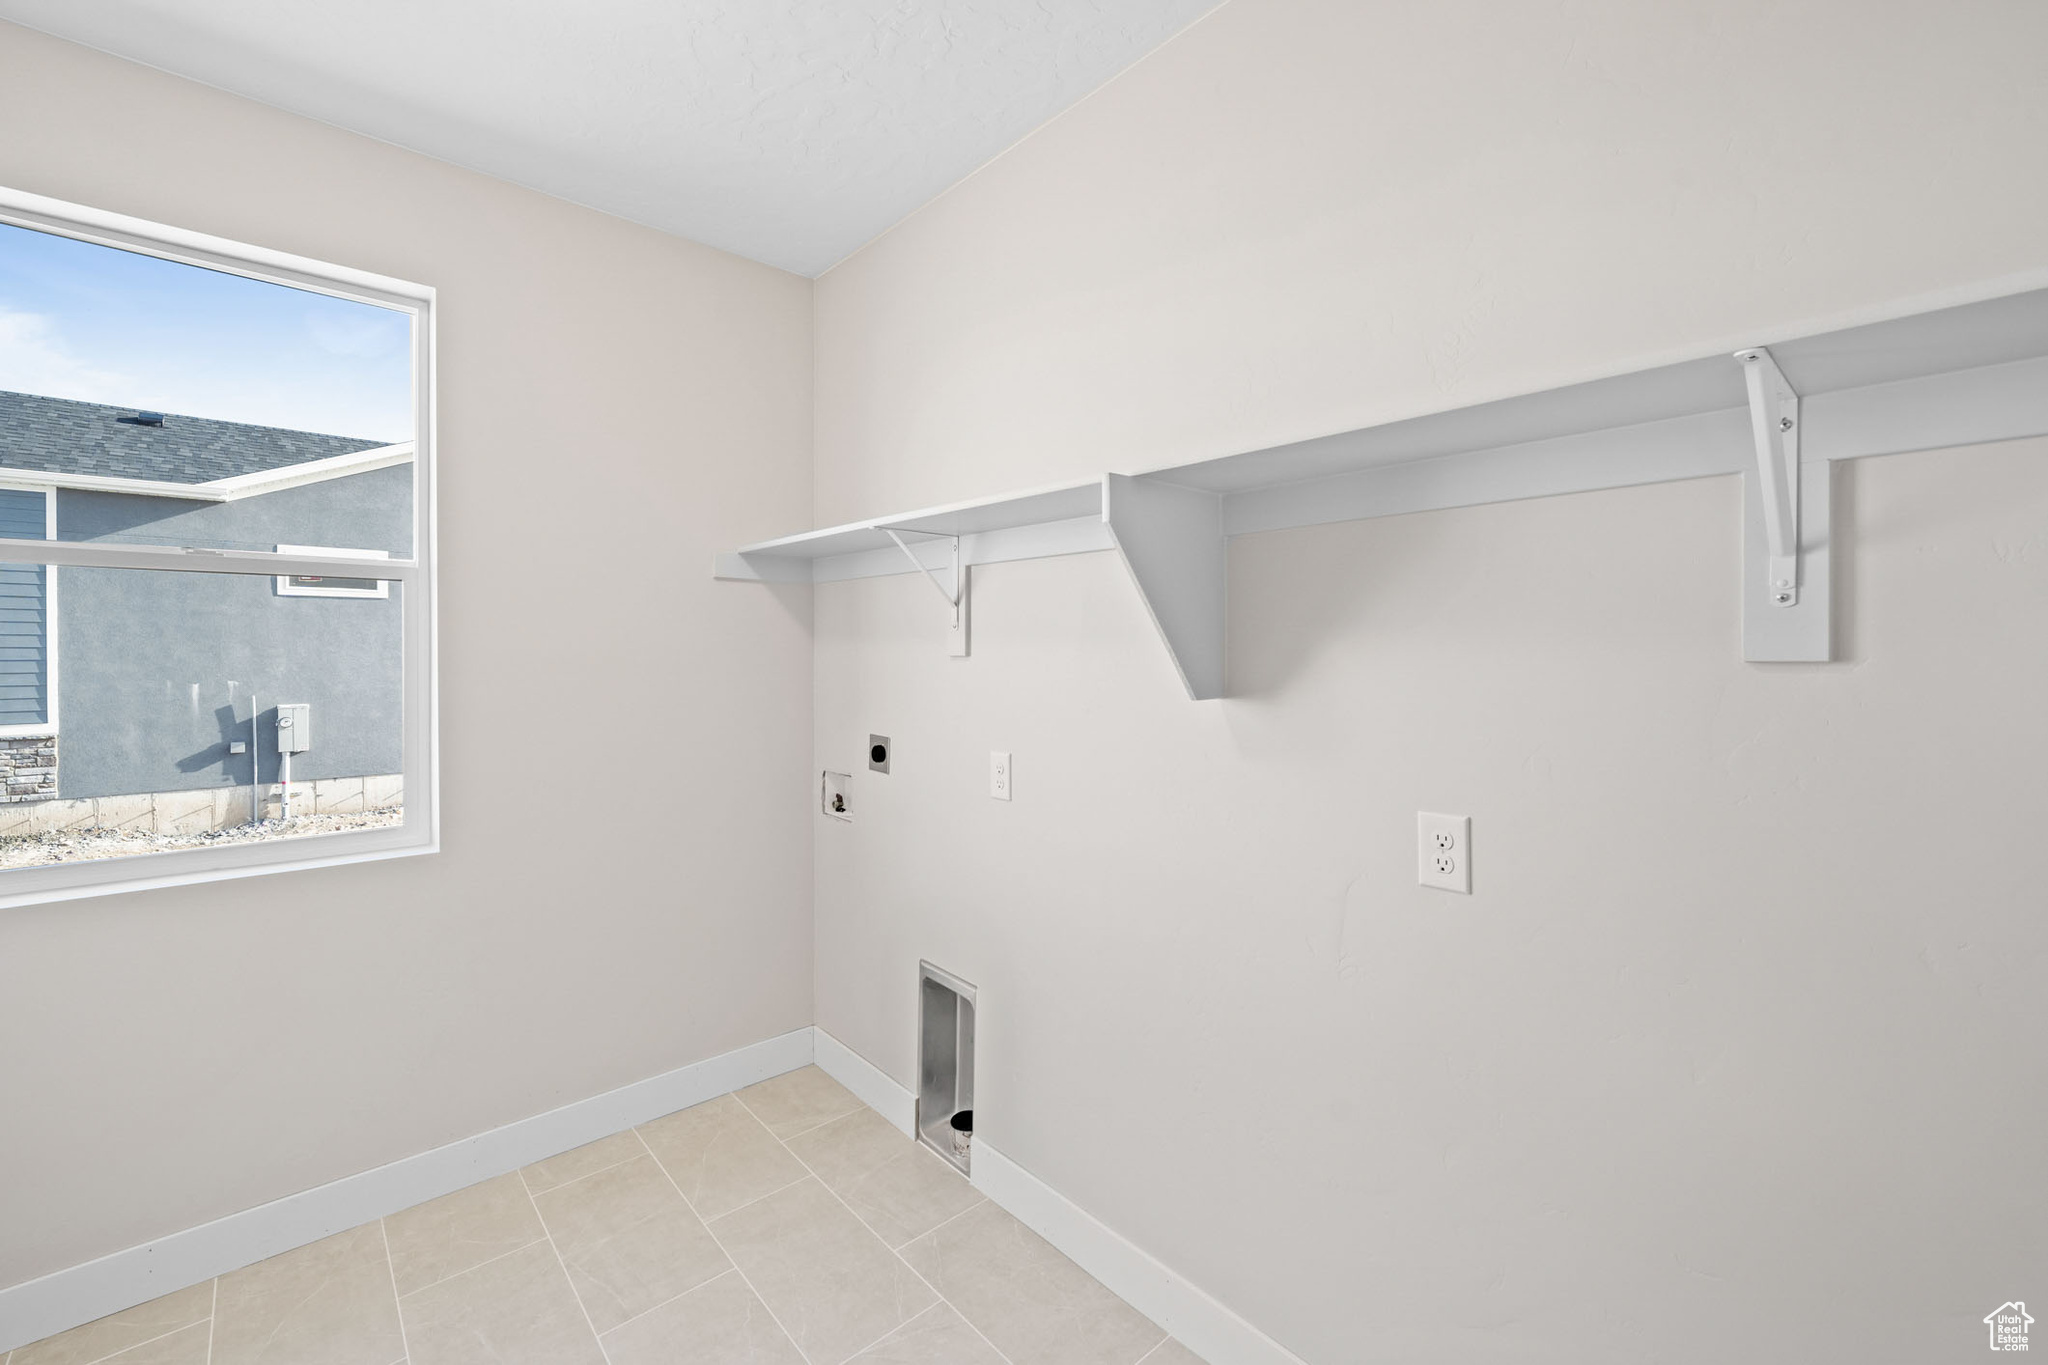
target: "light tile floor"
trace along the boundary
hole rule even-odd
[[[816,1068],[809,1066],[13,1351],[0,1365],[844,1365],[1200,1365],[1199,1359]]]

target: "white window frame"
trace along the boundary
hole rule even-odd
[[[389,595],[389,580],[376,579],[372,588],[340,587],[313,587],[294,584],[292,575],[277,575],[273,581],[277,596],[290,597],[386,599]],[[390,559],[390,552],[339,547],[278,544],[274,549],[281,554],[314,555],[338,558]]]
[[[59,736],[58,641],[58,574],[55,566],[44,566],[45,578],[45,674],[47,714],[45,722],[38,724],[0,726],[0,738],[38,738]],[[45,536],[53,541],[56,537],[56,489],[50,485],[5,482],[0,486],[16,491],[40,492],[45,500]]]
[[[413,556],[385,558],[376,565],[377,578],[402,584],[402,733],[404,812],[399,826],[0,871],[1,907],[439,852],[437,608],[435,561],[435,289],[426,286],[0,187],[0,222],[405,312],[413,317]],[[55,730],[55,567],[60,565],[283,577],[302,575],[364,577],[365,553],[271,553],[54,540],[0,540],[0,559],[51,566],[51,727],[35,727],[37,735]]]

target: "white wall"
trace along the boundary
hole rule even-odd
[[[1478,0],[1234,0],[822,279],[818,288],[818,512],[819,524],[1113,469],[1133,471],[1307,437],[1742,344],[1756,332],[2041,267],[2048,195],[2048,104],[2041,61],[2048,11],[2032,0],[1969,0],[1935,7],[1908,0],[1564,0],[1542,5]]]
[[[2048,1253],[2040,1153],[2048,781],[2048,441],[1866,461],[1839,476],[1838,664],[1758,667],[1739,662],[1739,485],[1730,478],[1259,535],[1232,544],[1230,700],[1187,703],[1120,567],[1105,554],[977,570],[972,660],[945,658],[939,603],[917,577],[817,589],[817,761],[856,772],[857,824],[817,824],[817,1021],[906,1084],[914,1080],[914,963],[927,956],[980,985],[979,1128],[999,1148],[1317,1365],[1369,1360],[1944,1359],[1978,1349],[1979,1317],[2025,1289]],[[2045,266],[2048,11],[2026,4],[1392,4],[1238,0],[818,282],[818,522],[1243,449],[1616,370]],[[1478,894],[1462,901],[1412,885],[1416,809],[1473,815]],[[1015,751],[1016,801],[984,797],[989,749]],[[870,729],[896,740],[890,777],[857,766]]]
[[[801,589],[738,594],[704,576],[712,548],[784,531],[810,504],[810,286],[806,281],[0,23],[0,183],[427,283],[440,288],[444,852],[440,856],[7,911],[0,929],[0,1287],[811,1023],[808,833],[800,800],[808,764],[809,597]],[[541,536],[567,540],[587,557],[571,569],[537,573],[524,556]],[[657,701],[677,722],[628,732],[622,716]],[[564,796],[548,811],[517,800],[539,774]]]

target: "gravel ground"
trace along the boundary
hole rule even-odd
[[[392,826],[402,822],[403,808],[392,806],[359,813],[303,816],[288,820],[274,819],[213,831],[191,834],[158,834],[142,831],[105,829],[0,837],[0,869],[147,854],[181,849],[206,848]]]

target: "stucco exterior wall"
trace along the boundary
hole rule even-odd
[[[231,753],[232,743],[253,741],[260,782],[279,780],[275,705],[282,701],[312,704],[313,747],[292,759],[295,781],[400,772],[402,763],[401,587],[383,599],[280,596],[271,577],[159,573],[74,567],[57,570],[57,699],[62,752],[55,795],[68,799],[244,786],[252,781],[250,753]],[[57,494],[58,538],[270,550],[283,543],[410,552],[411,467],[402,465],[223,504],[63,490]]]

